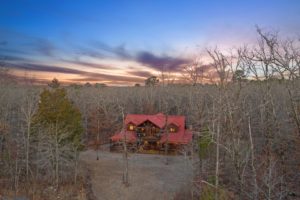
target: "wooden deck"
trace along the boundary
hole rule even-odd
[[[143,145],[139,145],[139,146],[136,144],[127,143],[127,146],[128,152],[134,153],[151,154],[156,154],[163,155],[165,154],[165,150],[164,146],[158,145],[160,146]],[[168,155],[177,155],[182,154],[183,145],[177,145],[169,144],[168,151]],[[110,146],[110,151],[113,152],[123,152],[124,150],[123,143],[119,142],[117,143],[111,143]]]

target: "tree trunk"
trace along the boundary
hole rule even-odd
[[[101,121],[97,120],[97,133],[96,144],[96,148],[97,160],[99,160],[99,155],[100,141],[100,122]]]
[[[27,123],[27,131],[26,146],[26,178],[28,182],[29,168],[29,156],[30,140],[30,134],[31,126],[31,122],[30,119]]]
[[[59,138],[58,133],[58,122],[56,122],[55,127],[55,159],[56,157],[55,162],[55,175],[56,189],[58,189],[59,183],[59,141],[57,140],[59,140],[58,136]]]
[[[78,155],[77,146],[75,149],[75,153],[74,151],[75,155],[75,162],[74,177],[74,183],[76,186],[77,182],[78,168]]]
[[[219,154],[220,154],[219,150],[220,128],[220,119],[219,117],[217,126],[216,141],[216,161],[215,178],[215,190],[216,188],[215,196],[215,200],[218,200],[219,198]]]
[[[124,168],[123,179],[123,183],[127,186],[129,185],[128,176],[128,158],[127,143],[126,145],[127,140],[125,132],[124,133],[124,139],[123,143],[124,151],[123,157],[124,163]]]
[[[123,152],[124,150],[123,157],[124,170],[123,173],[123,183],[125,186],[129,186],[128,173],[128,155],[127,144],[127,140],[125,128],[125,124],[124,124],[125,122],[124,109],[125,108],[121,107],[122,113],[122,131],[124,135],[123,140]]]
[[[256,169],[254,163],[255,158],[254,153],[254,148],[252,134],[251,128],[251,124],[250,115],[248,118],[249,137],[250,141],[251,157],[251,166],[253,174],[254,189],[253,194],[254,197],[253,198],[254,200],[258,199],[258,189],[257,180]]]
[[[169,130],[167,124],[168,126],[168,114],[166,114],[165,123],[165,129],[166,137],[165,150],[165,154],[166,158],[165,163],[167,166],[169,163],[168,155],[169,139]]]

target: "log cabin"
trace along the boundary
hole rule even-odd
[[[125,141],[129,150],[134,152],[153,153],[160,153],[165,151],[166,146],[169,153],[177,153],[181,150],[192,141],[192,134],[191,130],[186,129],[185,120],[185,116],[166,115],[159,113],[154,115],[132,114],[128,114],[125,118],[123,128],[120,132],[113,135],[110,139],[110,151],[121,151],[123,147],[123,142]]]

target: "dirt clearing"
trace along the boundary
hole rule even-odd
[[[182,156],[168,156],[169,164],[165,165],[166,156],[160,155],[136,154],[130,154],[129,159],[129,178],[130,186],[126,187],[122,184],[123,164],[122,154],[120,153],[100,152],[99,160],[96,160],[96,151],[89,150],[82,153],[80,158],[89,170],[91,179],[93,193],[97,198],[99,200],[148,200],[173,199],[175,194],[188,185],[191,180],[191,170],[187,160]]]

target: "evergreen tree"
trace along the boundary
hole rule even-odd
[[[51,82],[55,84],[48,84],[52,89],[45,89],[40,95],[40,100],[35,118],[35,125],[39,128],[41,136],[47,140],[47,145],[50,149],[42,151],[46,163],[52,170],[52,177],[55,178],[56,187],[58,188],[61,176],[70,173],[74,170],[74,181],[76,183],[78,159],[78,151],[81,147],[81,137],[83,130],[81,122],[81,114],[68,98],[66,91],[64,88],[59,87],[59,82],[55,79]],[[50,154],[46,152],[51,152]]]
[[[60,141],[66,143],[71,143],[75,145],[79,145],[80,143],[81,136],[83,129],[81,122],[81,115],[80,111],[76,108],[68,98],[65,88],[55,87],[58,85],[56,84],[51,90],[45,89],[40,95],[40,100],[38,110],[36,116],[36,122],[46,127],[49,127],[53,129],[57,129],[59,134],[63,134],[67,135]],[[54,131],[51,133],[55,135]],[[57,83],[56,79],[53,80]]]

